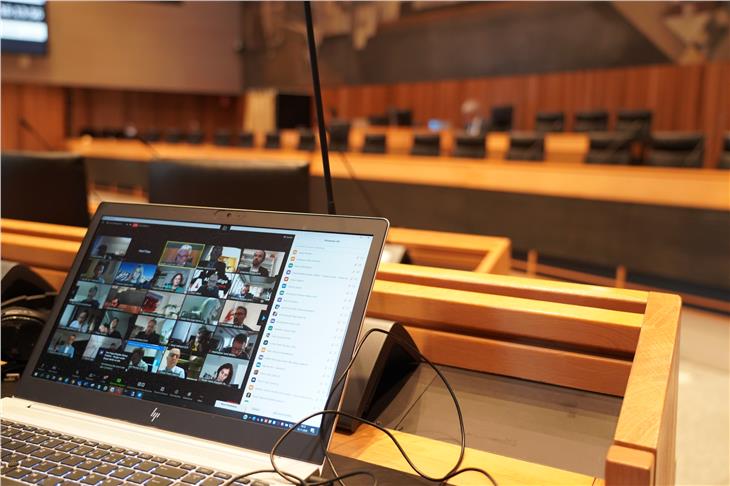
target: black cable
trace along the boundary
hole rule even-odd
[[[268,472],[275,472],[285,479],[299,486],[320,486],[351,477],[357,475],[367,475],[374,478],[373,474],[366,471],[356,471],[322,481],[310,482],[280,470],[275,463],[276,450],[290,434],[307,421],[318,416],[324,417],[328,415],[346,417],[377,429],[384,433],[392,441],[408,464],[418,475],[427,480],[442,483],[456,476],[466,472],[476,472],[484,475],[493,485],[497,486],[497,482],[487,471],[474,467],[459,469],[464,457],[466,447],[463,415],[455,392],[440,370],[414,346],[396,336],[390,336],[403,348],[416,354],[434,370],[446,387],[454,403],[459,421],[460,435],[460,452],[457,462],[451,470],[441,477],[430,476],[422,471],[417,467],[391,432],[375,422],[344,412],[326,409],[312,414],[302,419],[282,434],[273,446],[269,454],[272,467]],[[362,347],[369,336],[375,333],[390,335],[388,331],[375,328],[369,330],[358,343],[348,364],[335,383],[325,403],[325,407],[327,407],[337,389],[343,384],[348,372],[352,367]],[[229,485],[236,481],[254,473],[247,473],[246,475],[235,477],[225,484]],[[319,431],[324,431],[325,427],[321,426]],[[325,448],[325,457],[327,457],[327,452]]]

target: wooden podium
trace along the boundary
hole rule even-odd
[[[615,434],[605,460],[604,478],[585,475],[472,449],[468,449],[463,466],[476,466],[488,470],[500,484],[663,485],[674,484],[680,301],[675,295],[530,279],[483,272],[488,267],[499,272],[510,246],[502,240],[467,240],[445,234],[426,235],[395,229],[390,238],[420,252],[418,262],[479,270],[471,271],[420,265],[381,264],[367,311],[368,316],[403,322],[422,353],[439,364],[611,395],[623,398]],[[86,229],[16,221],[2,220],[2,258],[24,263],[40,270],[55,286],[61,285]],[[385,436],[363,426],[353,436],[336,433],[330,450],[353,458],[408,472],[409,468]],[[400,432],[394,432],[416,463],[432,474],[443,474],[451,467],[459,449],[455,445]],[[486,479],[471,472],[453,479],[453,484],[487,484]],[[468,258],[452,258],[450,263],[436,257],[450,252],[472,255]],[[469,249],[471,245],[486,245],[480,250]]]

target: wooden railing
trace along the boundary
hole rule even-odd
[[[591,486],[604,481],[606,485],[665,485],[674,483],[680,298],[668,294],[520,278],[481,272],[385,263],[380,268],[367,311],[369,316],[402,321],[421,351],[436,363],[623,397],[615,433],[605,460],[605,478],[597,478],[472,449],[468,449],[464,465],[487,468],[501,484],[579,484]],[[2,220],[2,258],[23,262],[62,278],[70,266],[85,229]],[[404,471],[410,470],[387,439],[364,427],[352,435],[334,434],[331,451]],[[445,472],[458,452],[458,446],[401,432],[393,432],[415,458],[432,475]],[[417,248],[419,239],[433,240],[423,255],[431,259],[442,241],[442,252],[459,251],[473,254],[469,262],[480,266],[475,240],[428,235],[395,231],[393,238]],[[472,473],[453,479],[454,484],[487,484]],[[458,265],[468,260],[455,259]]]

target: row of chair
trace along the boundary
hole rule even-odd
[[[615,130],[619,132],[629,133],[637,139],[644,139],[650,134],[653,115],[651,111],[645,110],[619,110],[617,116]],[[595,110],[575,113],[572,131],[577,132],[590,132],[607,131],[609,127],[609,113],[605,110]],[[551,132],[561,132],[565,130],[565,112],[541,112],[536,114],[535,131],[542,133]]]

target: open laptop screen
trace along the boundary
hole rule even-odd
[[[45,347],[33,371],[33,377],[107,393],[198,410],[287,429],[307,415],[323,408],[334,377],[373,236],[104,216],[101,221]],[[307,422],[298,431],[312,435],[319,433],[320,416]]]

